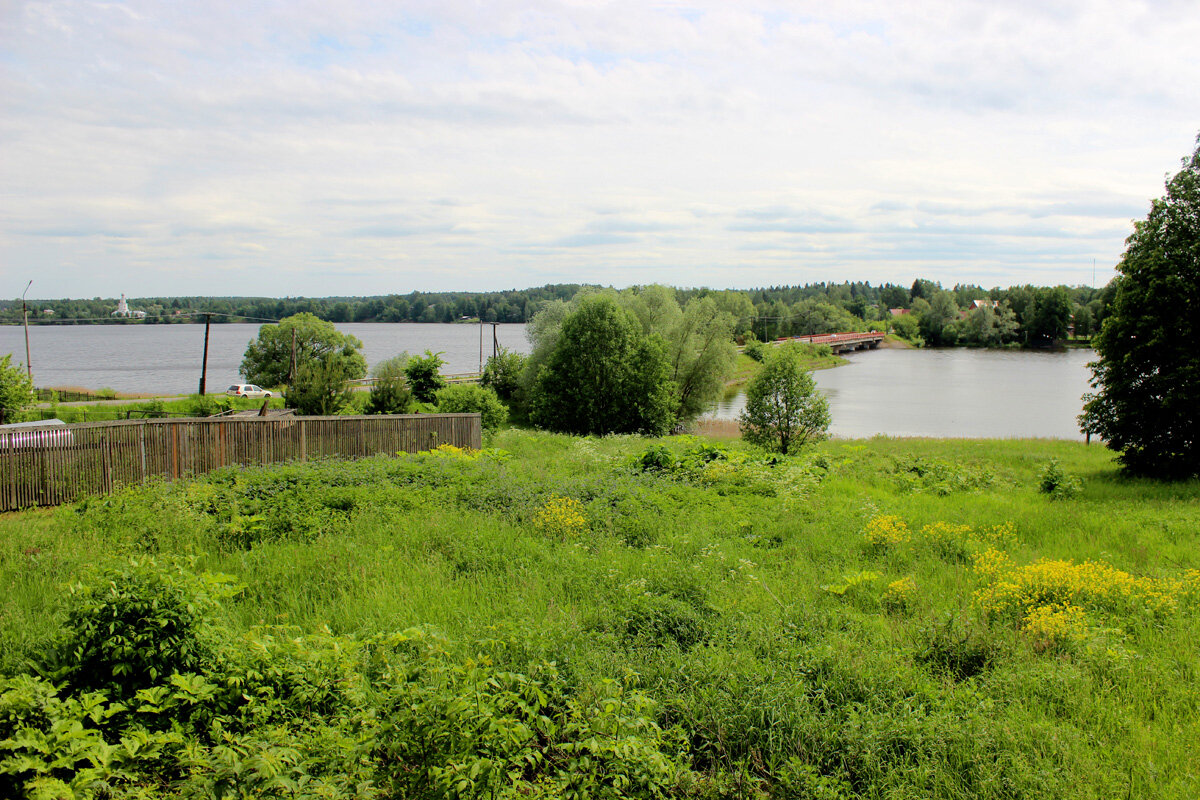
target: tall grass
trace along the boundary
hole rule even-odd
[[[69,602],[62,586],[133,558],[191,553],[199,570],[232,574],[246,589],[226,605],[222,624],[236,635],[279,624],[301,636],[320,631],[363,638],[418,626],[445,636],[462,659],[474,658],[480,640],[503,642],[488,656],[498,667],[524,673],[535,663],[552,662],[577,696],[592,696],[611,679],[656,701],[655,723],[681,736],[675,796],[884,797],[1193,797],[1200,793],[1200,695],[1196,694],[1200,633],[1200,513],[1200,483],[1163,484],[1119,478],[1107,450],[1070,442],[877,439],[827,442],[781,464],[739,446],[688,437],[655,441],[629,437],[584,439],[505,430],[482,456],[445,453],[221,472],[190,482],[137,488],[51,512],[9,515],[0,520],[0,673],[22,673],[55,638]],[[1110,571],[1087,573],[1136,584],[1071,585],[1067,612],[1005,611],[983,598],[994,582],[978,560],[991,550],[1008,560],[1004,580],[1017,581],[1028,566],[1055,562],[1060,575],[1090,561]],[[1040,476],[1051,459],[1081,484],[1078,495],[1058,500],[1039,491]]]

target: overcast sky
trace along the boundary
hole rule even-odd
[[[0,295],[45,298],[174,295],[371,295],[426,290],[494,290],[562,282],[738,287],[848,280],[910,284],[915,277],[993,286],[1070,283],[1107,283],[1130,229],[1193,147],[1200,127],[1200,6],[1196,0],[885,0],[862,2],[715,2],[305,1],[0,2]]]

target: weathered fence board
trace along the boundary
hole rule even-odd
[[[160,419],[87,423],[51,428],[30,428],[0,431],[0,511],[67,503],[88,495],[109,492],[121,484],[141,483],[154,476],[174,479],[231,465],[256,465],[330,457],[355,458],[385,453],[425,451],[444,443],[475,450],[482,446],[480,414],[430,414],[327,417],[233,417],[202,419]]]

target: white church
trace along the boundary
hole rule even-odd
[[[122,294],[116,310],[112,312],[112,316],[139,319],[146,317],[146,312],[138,310],[131,310],[128,306],[124,294]]]

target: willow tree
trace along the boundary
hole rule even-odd
[[[562,348],[560,338],[566,329],[565,321],[599,296],[619,309],[641,338],[653,343],[665,356],[667,371],[661,382],[670,392],[669,411],[674,423],[695,418],[709,408],[719,398],[725,382],[734,370],[737,354],[733,338],[737,317],[721,306],[728,305],[727,298],[720,296],[694,297],[681,309],[674,289],[657,284],[618,291],[584,289],[567,304],[560,301],[547,304],[532,320],[526,333],[534,349],[525,364],[522,381],[530,398],[534,393],[533,385],[553,354]],[[661,391],[657,386],[650,394],[656,398]]]
[[[1136,223],[1119,266],[1113,302],[1094,343],[1100,359],[1092,364],[1094,394],[1086,395],[1080,422],[1083,431],[1101,436],[1109,447],[1120,453],[1117,461],[1131,474],[1171,479],[1182,479],[1200,475],[1200,352],[1195,348],[1200,329],[1200,136],[1194,153],[1183,161],[1183,168],[1166,183],[1166,195],[1154,201],[1146,219]]]
[[[338,360],[338,369],[349,381],[365,377],[367,367],[365,359],[358,351],[363,345],[356,337],[339,332],[334,325],[306,311],[285,318],[277,324],[265,324],[260,328],[258,337],[249,343],[240,368],[247,381],[266,387],[280,386],[295,378],[302,366]],[[310,375],[323,371],[310,369]]]

